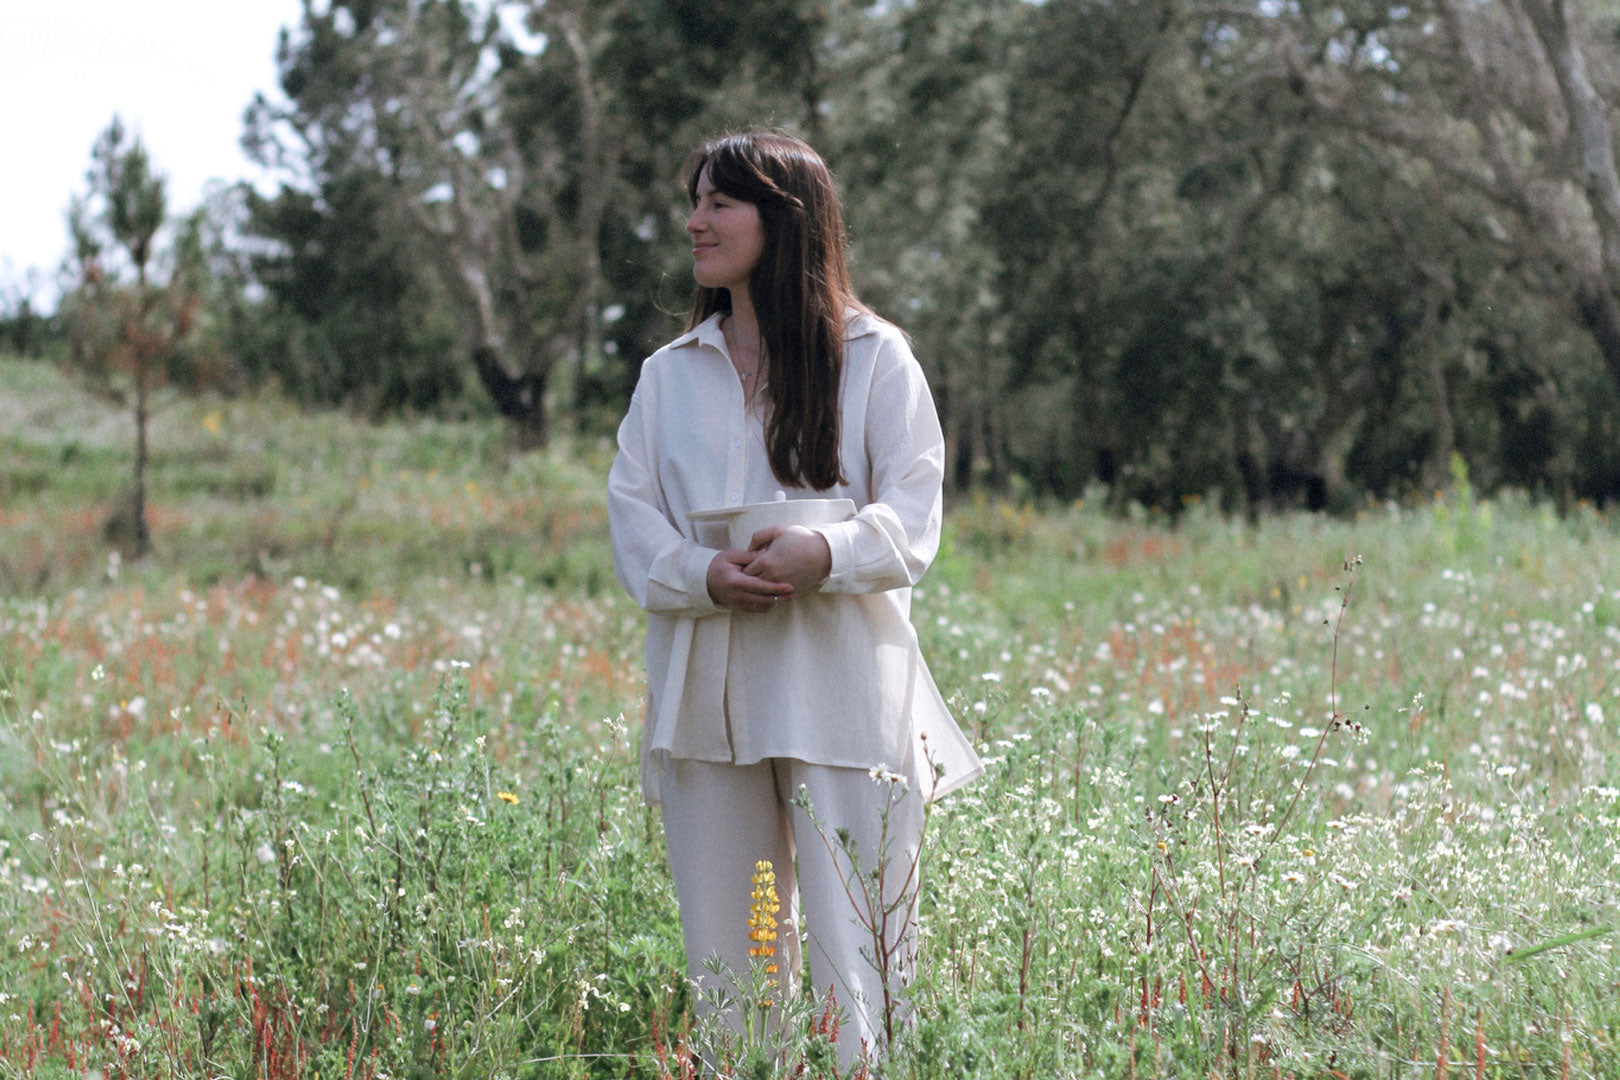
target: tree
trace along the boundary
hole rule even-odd
[[[396,292],[430,293],[456,323],[458,343],[478,381],[526,445],[541,445],[549,434],[554,397],[577,417],[620,411],[640,358],[674,331],[670,311],[684,306],[690,280],[675,243],[683,216],[675,173],[688,146],[720,127],[785,118],[813,127],[821,121],[829,81],[824,68],[828,5],[806,0],[730,5],[634,0],[549,0],[545,4],[471,3],[460,0],[338,0],[322,12],[307,4],[299,28],[283,38],[280,60],[284,104],[260,98],[250,110],[247,146],[263,164],[283,164],[290,175],[278,197],[253,207],[253,230],[276,245],[262,260],[267,285],[283,304],[320,289],[312,269],[355,237],[374,236],[408,254],[374,249],[400,278]]]
[[[126,515],[116,512],[109,524],[109,533],[128,541],[134,558],[144,557],[151,545],[146,505],[150,397],[153,387],[167,378],[179,344],[187,337],[196,318],[199,300],[195,216],[186,223],[169,262],[167,281],[160,280],[156,243],[166,220],[165,180],[154,169],[140,137],[129,133],[117,116],[93,145],[86,192],[74,197],[68,214],[78,272],[78,285],[64,303],[75,328],[76,358],[85,374],[110,391],[116,375],[130,378],[135,438],[133,481]]]
[[[1620,179],[1617,175],[1611,109],[1603,97],[1616,85],[1615,13],[1595,5],[1583,26],[1563,0],[1499,0],[1486,4],[1430,0],[1410,7],[1370,8],[1312,48],[1308,30],[1295,21],[1277,19],[1271,27],[1279,70],[1298,83],[1316,116],[1367,141],[1384,146],[1435,174],[1450,191],[1438,205],[1495,238],[1504,259],[1533,268],[1521,277],[1529,288],[1565,310],[1591,337],[1616,387],[1620,387]]]
[[[259,98],[252,111],[249,145],[267,163],[295,142],[319,196],[284,187],[278,210],[261,205],[257,222],[268,233],[285,237],[299,227],[341,235],[358,227],[381,237],[396,237],[401,225],[417,238],[411,248],[429,271],[469,350],[476,377],[526,445],[542,445],[549,435],[548,397],[559,357],[572,357],[576,385],[601,351],[603,278],[598,241],[608,201],[616,192],[616,146],[594,65],[601,44],[590,4],[549,3],[532,14],[545,48],[533,56],[514,45],[497,15],[454,0],[385,0],[334,4],[322,14],[307,6],[298,38],[284,37],[281,54],[285,108]],[[534,122],[534,101],[545,101],[543,122]],[[352,192],[375,201],[357,206]]]
[[[309,5],[280,52],[285,103],[253,107],[248,142],[263,161],[288,167],[282,192],[247,204],[257,245],[250,262],[271,301],[254,362],[309,398],[417,408],[476,381],[529,445],[543,442],[558,410],[591,431],[615,420],[644,356],[675,330],[691,281],[679,239],[685,200],[673,180],[687,147],[724,128],[771,123],[811,137],[841,181],[862,294],[910,331],[937,397],[955,481],[1076,495],[1100,479],[1116,501],[1175,507],[1212,492],[1230,507],[1349,506],[1364,491],[1396,496],[1447,484],[1458,453],[1482,488],[1511,482],[1566,496],[1620,493],[1620,198],[1609,101],[1620,88],[1613,0],[1576,11],[1564,0],[947,0],[765,0],[744,5],[675,0],[336,0]]]
[[[845,194],[860,288],[877,309],[907,326],[930,380],[946,438],[951,480],[960,489],[982,480],[999,487],[1012,476],[1006,449],[1009,322],[1001,289],[1002,257],[993,239],[993,211],[1013,153],[1014,44],[1019,43],[1034,9],[1015,0],[971,4],[955,0],[923,0],[876,14],[847,4],[834,13],[838,49],[819,64],[839,93],[830,99],[825,148]]]
[[[0,282],[0,343],[7,349],[19,356],[37,356],[44,344],[48,331],[47,321],[35,307],[34,298],[42,289],[42,281],[38,270],[31,268],[19,277],[11,277],[9,259],[7,265],[7,280]]]

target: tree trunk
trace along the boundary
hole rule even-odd
[[[417,226],[428,239],[435,271],[459,308],[476,342],[472,357],[475,373],[501,414],[512,422],[520,445],[526,448],[545,447],[549,437],[546,395],[549,379],[550,361],[527,339],[511,348],[500,334],[486,266],[488,261],[461,232],[440,225],[420,202],[406,194],[402,201]],[[526,362],[516,366],[516,376],[508,362],[515,351]]]
[[[486,343],[475,348],[473,355],[474,366],[481,383],[502,415],[512,421],[520,445],[526,449],[544,448],[549,439],[549,428],[545,400],[547,385],[547,367],[543,364],[516,377],[509,373],[494,345]]]
[[[146,510],[146,475],[148,460],[148,358],[144,347],[138,344],[135,355],[135,413],[136,443],[131,507],[133,538],[133,559],[142,559],[149,553],[151,545]]]
[[[575,367],[573,393],[576,414],[582,413],[587,403],[587,387],[591,366],[600,363],[602,355],[601,304],[604,283],[601,269],[600,232],[611,194],[616,155],[609,150],[607,135],[608,117],[591,60],[590,44],[572,11],[560,11],[555,19],[575,61],[574,72],[580,111],[583,180],[579,205],[573,224],[575,256],[581,283],[571,304],[571,322],[574,328]]]
[[[1446,483],[1452,456],[1455,451],[1455,425],[1449,403],[1449,393],[1444,367],[1444,355],[1433,341],[1423,342],[1426,354],[1424,375],[1431,409],[1434,437],[1432,451],[1423,471],[1423,482],[1425,489],[1438,489]]]
[[[146,326],[151,307],[147,283],[145,259],[137,264],[137,301],[134,325],[124,334],[133,360],[135,383],[135,412],[136,444],[131,508],[133,537],[133,559],[142,559],[149,553],[151,545],[146,509],[146,475],[148,462],[149,372],[152,354]]]
[[[1620,386],[1620,172],[1616,168],[1614,135],[1605,104],[1588,77],[1585,58],[1572,35],[1565,0],[1519,0],[1519,5],[1543,47],[1567,113],[1568,133],[1576,163],[1576,180],[1584,195],[1599,233],[1601,272],[1594,271],[1577,283],[1574,292],[1576,312],[1600,349],[1615,385]]]
[[[1620,302],[1606,280],[1590,280],[1577,283],[1573,291],[1573,302],[1576,314],[1598,348],[1616,385],[1620,387]]]
[[[1620,280],[1620,173],[1616,169],[1614,140],[1605,105],[1588,77],[1584,55],[1572,37],[1564,0],[1519,0],[1544,49],[1568,114],[1568,126],[1577,162],[1577,180],[1583,190],[1601,236],[1603,265],[1612,291]]]
[[[1620,174],[1615,163],[1614,132],[1571,28],[1565,0],[1506,0],[1503,6],[1512,23],[1504,29],[1527,63],[1546,66],[1545,90],[1517,111],[1502,100],[1499,85],[1486,62],[1474,20],[1480,13],[1453,0],[1439,2],[1455,69],[1464,86],[1465,118],[1479,141],[1476,151],[1450,135],[1444,127],[1396,110],[1372,109],[1361,115],[1351,106],[1340,73],[1317,71],[1312,104],[1317,114],[1426,161],[1444,176],[1471,187],[1521,222],[1520,253],[1548,266],[1565,289],[1563,296],[1600,351],[1612,381],[1620,388]],[[1586,202],[1598,235],[1595,243],[1573,224],[1557,193],[1567,184],[1576,185]],[[1530,157],[1514,136],[1519,123],[1528,123],[1546,145]],[[1568,161],[1558,153],[1560,143],[1568,144]]]
[[[969,491],[974,483],[975,441],[971,424],[963,424],[959,417],[954,420],[950,429],[953,488],[959,492]]]
[[[999,493],[1005,493],[1010,487],[997,434],[993,409],[987,401],[980,412],[980,427],[988,475],[988,481],[992,489]]]

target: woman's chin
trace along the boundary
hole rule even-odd
[[[702,267],[694,267],[693,276],[695,283],[699,286],[710,289],[724,289],[729,291],[736,283],[735,279],[714,273]]]

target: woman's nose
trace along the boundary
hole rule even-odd
[[[686,221],[685,228],[689,233],[695,233],[701,229],[703,223],[700,219],[702,214],[701,208],[694,208]]]

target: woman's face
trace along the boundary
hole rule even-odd
[[[694,277],[698,284],[710,288],[726,288],[735,294],[739,289],[746,292],[751,274],[763,252],[765,240],[762,218],[755,204],[739,200],[717,191],[710,180],[709,166],[705,165],[700,173],[696,188],[696,203],[685,227],[693,240]]]

